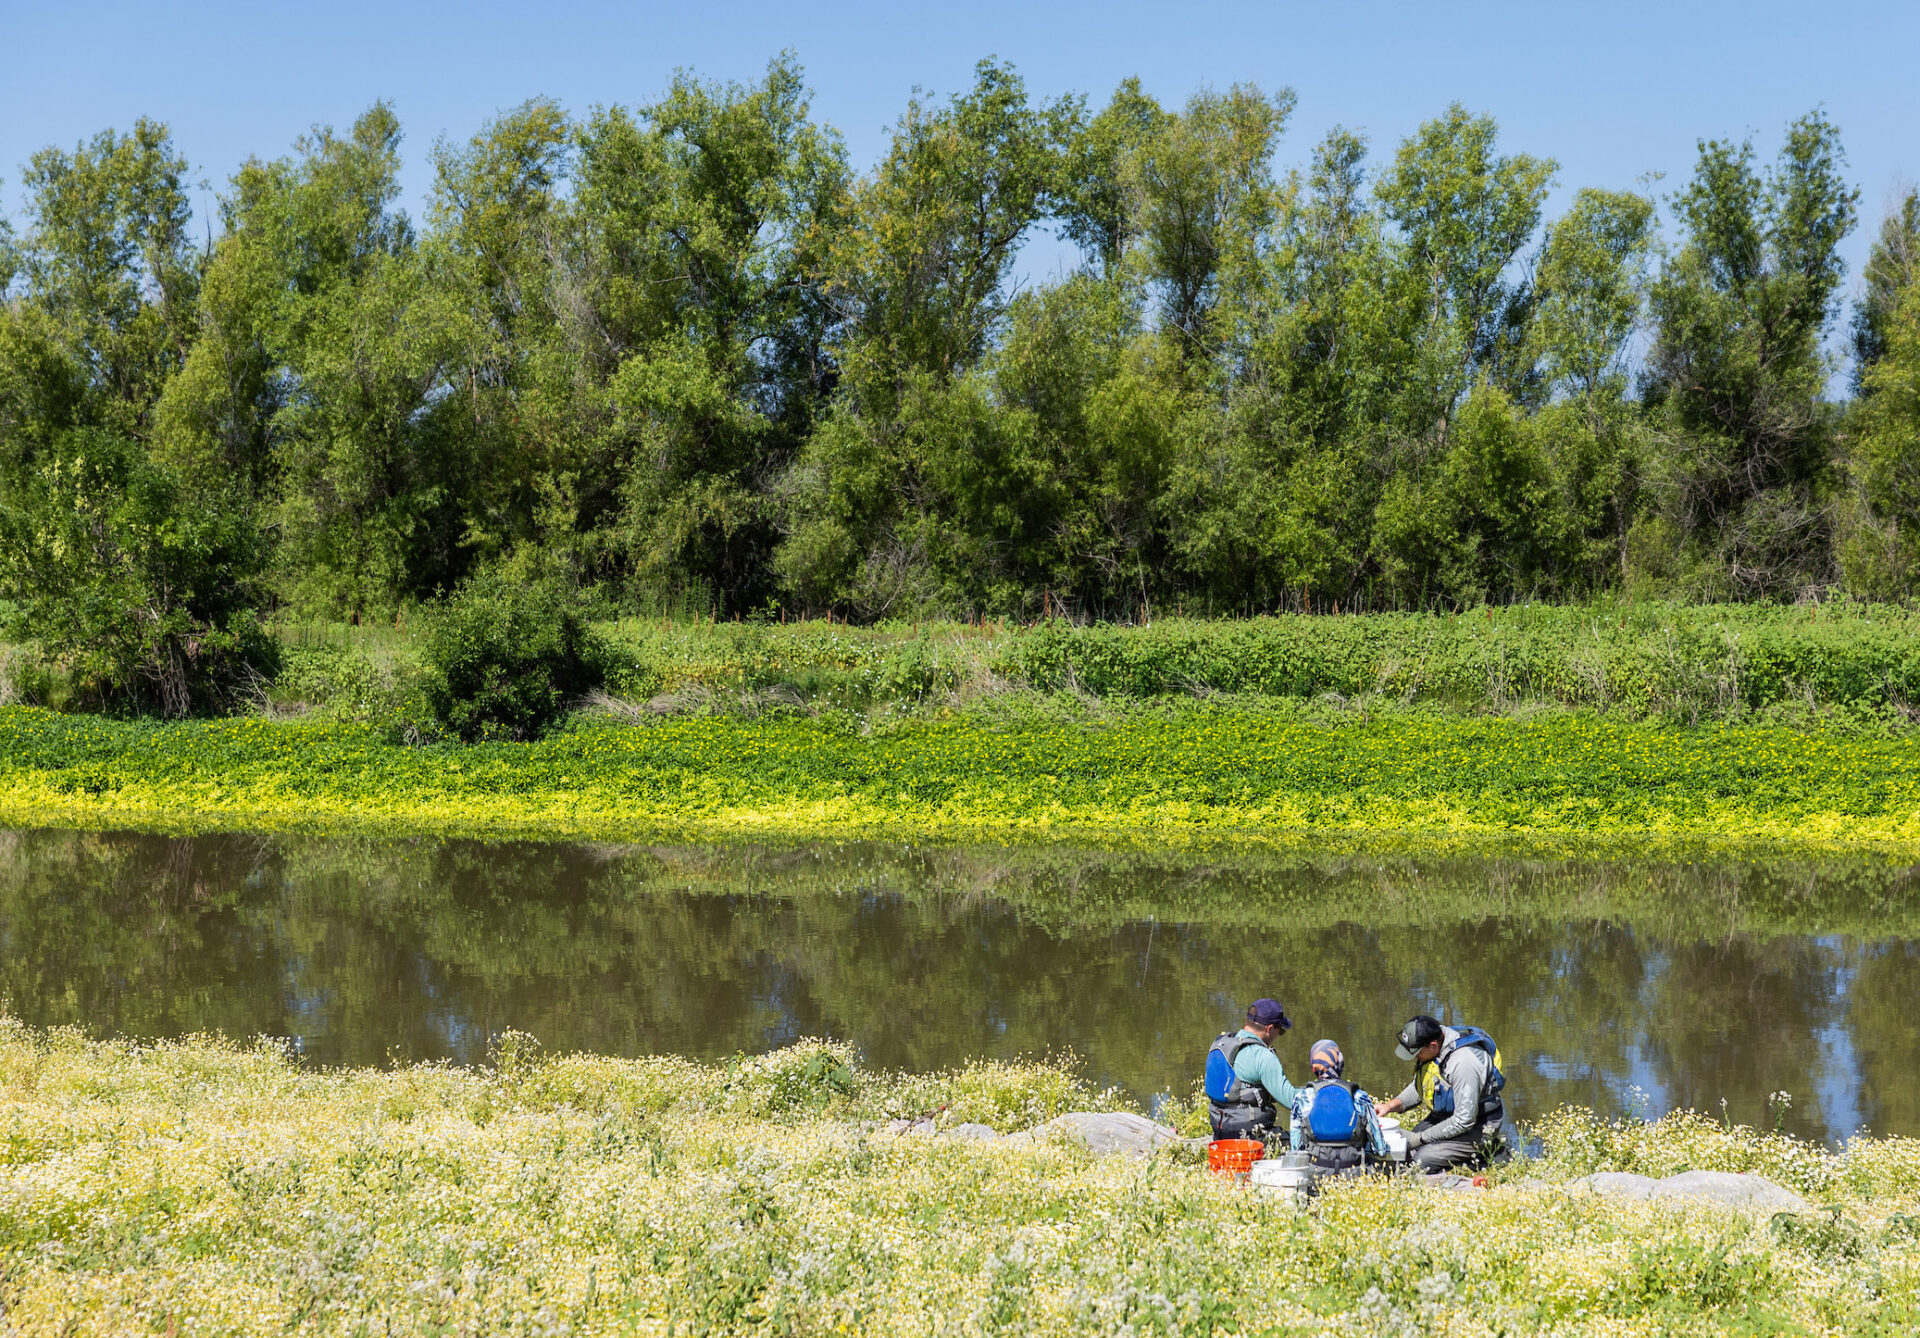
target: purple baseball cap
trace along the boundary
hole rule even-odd
[[[1280,1003],[1270,998],[1262,998],[1255,1001],[1247,1010],[1247,1017],[1249,1021],[1265,1026],[1278,1025],[1283,1031],[1291,1029],[1291,1023]]]

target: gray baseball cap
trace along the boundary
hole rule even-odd
[[[1399,1034],[1395,1054],[1401,1060],[1411,1062],[1415,1060],[1418,1051],[1442,1038],[1442,1028],[1437,1019],[1427,1015],[1418,1015],[1408,1021]]]

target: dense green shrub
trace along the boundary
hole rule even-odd
[[[276,646],[257,617],[258,582],[266,561],[265,539],[247,511],[222,494],[196,486],[152,459],[138,443],[106,431],[83,429],[63,433],[45,451],[6,460],[0,495],[0,597],[10,601],[7,634],[36,644],[80,704],[156,711],[169,717],[230,708],[276,666]]]
[[[604,657],[574,594],[553,580],[520,581],[491,570],[478,575],[438,609],[431,620],[425,646],[427,701],[439,726],[465,740],[534,738],[560,720],[571,702],[599,682]]]

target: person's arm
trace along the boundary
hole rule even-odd
[[[1368,1138],[1369,1150],[1374,1157],[1387,1158],[1391,1151],[1378,1120],[1373,1103],[1367,1093],[1360,1091],[1355,1096],[1356,1109],[1363,1117]]]
[[[1454,1073],[1447,1075],[1455,1098],[1453,1115],[1423,1131],[1409,1133],[1409,1148],[1462,1136],[1477,1127],[1481,1092],[1484,1076],[1481,1066],[1474,1058],[1479,1051],[1464,1051],[1464,1061],[1453,1065]]]
[[[1278,1107],[1290,1110],[1298,1092],[1286,1077],[1277,1055],[1269,1047],[1249,1045],[1240,1050],[1234,1061],[1235,1072],[1242,1080],[1260,1085],[1268,1092]]]
[[[1297,1092],[1289,1111],[1289,1144],[1291,1149],[1297,1151],[1302,1150],[1304,1146],[1304,1130],[1306,1125],[1305,1092]]]
[[[1395,1097],[1388,1101],[1376,1103],[1374,1108],[1378,1114],[1395,1114],[1412,1108],[1420,1104],[1421,1097],[1417,1081],[1410,1084]]]

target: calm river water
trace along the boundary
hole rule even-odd
[[[0,993],[24,1021],[153,1038],[202,1031],[290,1036],[319,1063],[483,1057],[490,1033],[519,1027],[554,1049],[719,1057],[817,1034],[848,1039],[875,1065],[926,1070],[984,1057],[1073,1051],[1090,1074],[1146,1097],[1191,1086],[1208,1043],[1256,995],[1279,996],[1297,1021],[1280,1054],[1296,1076],[1314,1038],[1339,1039],[1356,1082],[1387,1093],[1406,1078],[1390,1051],[1399,1022],[1416,1010],[1483,1025],[1501,1041],[1510,1069],[1509,1112],[1523,1121],[1564,1102],[1656,1113],[1677,1104],[1765,1123],[1769,1092],[1792,1093],[1787,1128],[1834,1140],[1856,1131],[1920,1134],[1920,874],[1878,863],[1537,861],[1487,858],[1209,856],[1066,849],[920,849],[881,845],[756,848],[617,847],[218,836],[195,838],[43,831],[0,833]]]

